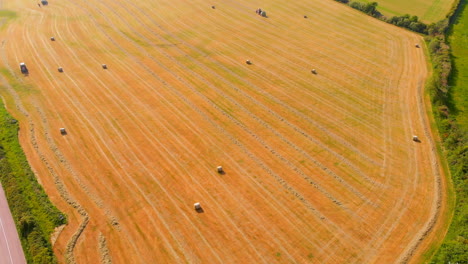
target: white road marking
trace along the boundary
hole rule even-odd
[[[6,236],[4,228],[2,219],[1,218],[0,216],[0,223],[3,235],[4,236],[7,248],[10,260],[10,264],[11,263],[13,264],[13,260],[11,254],[11,252],[9,246],[8,240]]]

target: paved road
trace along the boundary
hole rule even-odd
[[[0,264],[26,264],[26,262],[20,240],[10,211],[7,202],[7,201],[2,187],[0,183]]]

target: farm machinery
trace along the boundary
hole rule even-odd
[[[26,75],[29,73],[28,69],[23,61],[21,64],[20,62],[20,67],[21,73],[22,73]]]

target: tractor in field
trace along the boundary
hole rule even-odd
[[[20,62],[20,67],[21,73],[22,73],[26,75],[29,73],[28,69],[23,61],[21,64]]]
[[[194,208],[196,212],[201,213],[205,212],[204,211],[199,202],[198,202],[194,204]]]

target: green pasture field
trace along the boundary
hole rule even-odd
[[[451,77],[450,83],[452,91],[452,98],[456,107],[456,113],[451,113],[456,115],[457,122],[464,131],[468,131],[468,11],[466,7],[466,0],[463,5],[464,5],[462,12],[454,22],[449,41],[451,49],[453,64],[453,73]]]
[[[371,2],[377,2],[378,4],[377,9],[386,16],[390,17],[393,16],[400,16],[406,14],[414,15],[418,16],[421,21],[428,24],[439,21],[445,17],[449,11],[454,1],[455,0],[358,0],[366,3]]]

